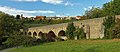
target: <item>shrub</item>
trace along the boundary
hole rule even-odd
[[[8,37],[7,41],[3,43],[8,47],[15,47],[16,46],[17,47],[21,45],[26,46],[31,46],[39,44],[38,43],[36,38],[33,38],[29,36],[25,35],[15,35]]]
[[[75,27],[73,22],[71,23],[69,23],[66,30],[66,34],[69,38],[70,39],[74,39],[74,34],[73,34],[75,30]]]

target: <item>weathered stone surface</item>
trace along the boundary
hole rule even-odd
[[[103,24],[102,26],[103,20],[103,18],[98,18],[94,19],[91,19],[79,21],[74,22],[74,25],[80,27],[84,26],[85,31],[87,34],[86,33],[86,37],[87,39],[91,38],[89,39],[103,38],[104,37]],[[36,38],[37,37],[38,37],[39,32],[46,33],[50,32],[48,31],[53,31],[57,37],[58,35],[58,33],[62,30],[64,30],[65,31],[68,24],[69,23],[61,23],[63,24],[58,24],[43,26],[38,27],[28,28],[27,32],[26,30],[27,33],[31,32],[31,36],[33,37],[33,33],[36,32],[37,34]]]

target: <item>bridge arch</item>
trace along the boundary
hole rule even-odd
[[[33,34],[33,37],[36,37],[37,35],[37,33],[35,31]]]
[[[56,37],[55,33],[53,31],[49,31],[48,34],[48,35],[52,37]]]
[[[33,34],[30,32],[27,34],[31,36]]]
[[[38,36],[41,36],[43,33],[40,31],[38,34]]]
[[[27,32],[25,32],[25,35],[27,35]]]
[[[43,37],[43,33],[41,31],[38,33],[38,36],[41,40]]]
[[[47,41],[52,42],[50,41],[55,41],[56,36],[54,32],[53,31],[49,31],[46,37],[47,37]]]
[[[63,30],[59,31],[58,36],[65,36],[65,32],[66,31]]]

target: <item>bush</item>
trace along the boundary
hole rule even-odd
[[[31,36],[23,35],[14,35],[10,37],[9,36],[6,42],[3,43],[8,47],[15,47],[16,46],[17,47],[21,45],[26,46],[24,47],[29,46],[37,45],[37,44],[41,42],[37,42],[37,39],[35,38],[29,37]]]

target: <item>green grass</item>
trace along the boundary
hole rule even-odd
[[[120,52],[120,40],[68,40],[70,41],[56,42],[46,43],[41,45],[29,47],[24,47],[12,50],[8,51],[11,52]]]

